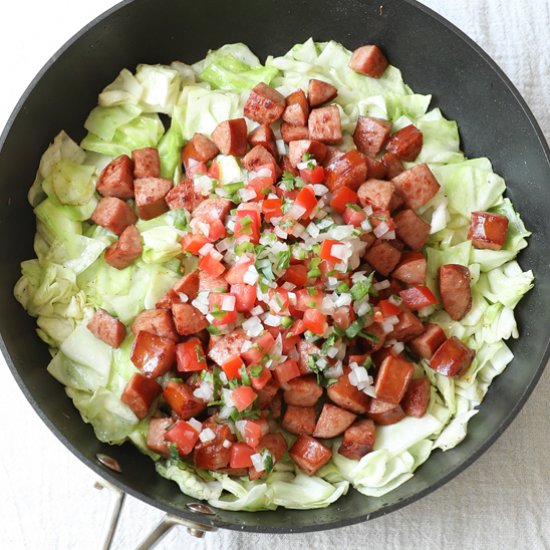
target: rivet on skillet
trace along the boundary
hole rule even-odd
[[[215,515],[215,512],[208,506],[204,504],[196,502],[186,504],[187,508],[193,512],[200,513],[207,515]]]
[[[96,456],[97,461],[105,467],[113,471],[120,473],[123,471],[118,461],[108,455],[99,452]]]

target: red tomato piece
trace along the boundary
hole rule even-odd
[[[243,437],[246,444],[255,449],[258,447],[261,437],[264,435],[263,432],[262,422],[255,420],[247,420],[244,426],[243,433]]]
[[[226,228],[221,220],[218,219],[208,223],[209,229],[208,239],[210,242],[214,242],[218,240],[223,239],[226,235]]]
[[[275,343],[275,340],[271,334],[267,330],[263,333],[255,338],[251,348],[241,354],[244,360],[249,364],[259,364],[264,356],[268,353]]]
[[[193,234],[189,233],[182,236],[182,249],[184,252],[188,252],[197,256],[199,251],[205,244],[209,243],[209,239],[203,235]]]
[[[251,285],[243,284],[235,284],[231,286],[231,292],[236,298],[236,310],[240,312],[244,312],[249,311],[253,308],[256,300],[257,292],[256,287]]]
[[[177,370],[180,372],[186,372],[201,371],[207,368],[204,350],[201,341],[197,338],[192,338],[186,342],[180,343],[176,345]]]
[[[315,184],[319,184],[323,182],[325,178],[325,171],[323,167],[319,165],[314,166],[316,167],[301,169],[300,172],[300,177],[307,183]]]
[[[208,174],[208,168],[205,162],[197,162],[195,163],[188,163],[185,170],[186,176],[189,178],[193,178],[194,175],[204,175]]]
[[[225,280],[231,285],[244,283],[244,276],[249,267],[254,264],[254,259],[249,256],[244,255],[239,258],[234,266],[229,269],[225,276]]]
[[[270,370],[262,366],[259,376],[255,376],[251,373],[255,372],[254,366],[251,365],[248,369],[248,374],[249,374],[252,386],[256,390],[262,390],[271,379],[272,375]]]
[[[271,185],[275,184],[277,180],[277,168],[274,163],[268,163],[257,166],[251,173],[254,178],[260,177],[268,179]]]
[[[229,467],[233,468],[247,468],[252,466],[251,456],[255,454],[255,450],[251,447],[245,443],[237,442],[231,446],[230,453]]]
[[[359,208],[354,208],[346,207],[342,215],[344,222],[348,225],[352,225],[355,227],[359,227],[364,220],[366,219],[366,215],[365,211]]]
[[[218,260],[214,258],[211,254],[206,254],[208,255],[202,257],[198,263],[199,269],[205,272],[209,275],[213,277],[220,277],[225,270],[225,266]]]
[[[199,438],[199,432],[187,422],[182,420],[179,420],[169,429],[165,432],[164,436],[165,440],[175,444],[180,455],[187,455],[191,453]]]
[[[437,303],[437,299],[428,287],[421,285],[417,285],[401,291],[398,293],[408,307],[414,310],[418,310]]]
[[[308,309],[313,308],[320,309],[324,298],[324,292],[312,287],[305,289],[301,289],[296,292],[297,299],[295,308],[300,311],[305,311]]]
[[[318,202],[314,192],[311,187],[305,186],[307,187],[302,188],[296,197],[295,204],[299,206],[305,210],[301,217],[308,217],[316,206]]]
[[[303,322],[306,329],[318,335],[323,335],[328,327],[326,315],[316,309],[307,309],[304,313]]]
[[[294,265],[290,265],[285,272],[282,277],[286,281],[291,283],[299,287],[303,287],[306,283],[308,279],[307,272],[308,274],[308,269],[305,265],[301,264],[296,264]]]
[[[288,309],[290,304],[288,292],[287,290],[282,288],[277,289],[270,289],[268,296],[268,300],[267,304],[269,307],[271,312],[278,315],[288,315]]]
[[[219,166],[218,164],[214,159],[208,169],[208,176],[212,178],[213,179],[218,180],[219,178]]]
[[[237,239],[242,238],[242,240],[247,240],[256,244],[259,242],[260,236],[260,225],[256,219],[254,211],[244,210],[237,210],[236,220],[234,230],[234,234]]]
[[[253,190],[256,194],[256,200],[259,200],[267,196],[272,190],[272,181],[270,177],[255,177],[247,182],[246,187]]]
[[[236,378],[241,379],[241,368],[244,364],[241,357],[238,355],[231,358],[224,363],[223,363],[221,367],[223,371],[226,375],[229,380]]]
[[[298,364],[295,360],[291,359],[287,359],[286,361],[274,367],[273,371],[275,378],[279,384],[283,384],[301,375],[300,370]]]
[[[342,242],[329,239],[327,239],[322,242],[320,252],[319,254],[322,259],[335,263],[339,263],[343,261],[338,255],[334,255],[333,247],[336,246],[340,248],[345,246]]]
[[[249,386],[241,386],[234,389],[231,393],[231,399],[234,405],[240,413],[253,403],[257,396],[256,392]]]
[[[382,300],[377,304],[381,312],[384,317],[388,317],[394,315],[398,315],[401,311],[399,307],[390,301],[385,299],[386,300]]]
[[[339,213],[343,213],[346,209],[346,204],[356,204],[358,200],[358,196],[356,192],[346,186],[342,186],[335,190],[333,194],[330,202],[330,206]]]
[[[209,295],[209,311],[214,317],[213,325],[217,326],[223,326],[235,322],[236,318],[236,297],[230,293],[211,292]]]
[[[273,217],[282,217],[282,199],[278,198],[273,198],[269,199],[264,199],[262,203],[262,212],[266,221],[270,221]]]

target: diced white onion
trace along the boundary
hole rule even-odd
[[[264,460],[263,456],[259,453],[256,453],[250,456],[254,469],[258,472],[260,472],[265,469]]]
[[[367,300],[362,300],[360,301],[355,303],[354,308],[354,310],[358,316],[364,316],[370,309],[370,305]]]
[[[189,300],[189,296],[188,298],[187,294],[181,292],[177,294],[179,298],[182,303],[187,303]]]
[[[400,306],[402,303],[402,298],[396,295],[391,295],[388,299],[389,302],[397,306]]]
[[[332,346],[327,350],[327,356],[332,359],[333,358],[337,355],[339,350],[338,347]]]
[[[243,202],[246,202],[252,200],[257,197],[256,196],[256,192],[252,189],[246,188],[241,188],[238,192],[239,196]]]
[[[333,366],[329,368],[324,371],[324,375],[330,378],[338,378],[343,375],[343,367],[341,361],[339,361]]]
[[[300,219],[306,212],[306,209],[302,206],[296,203],[294,203],[291,207],[288,212],[288,216],[293,219],[296,220]]]
[[[277,225],[275,225],[274,231],[277,236],[282,239],[286,239],[288,236],[287,232],[286,232]]]
[[[281,316],[275,315],[269,313],[265,315],[264,320],[265,325],[269,326],[274,327],[280,326],[281,322]]]
[[[385,321],[392,325],[395,325],[399,323],[399,318],[397,315],[393,315],[385,318]]]
[[[252,348],[252,342],[248,340],[246,340],[243,344],[241,348],[240,353],[245,353]],[[244,322],[243,324],[243,329],[244,327]]]
[[[256,306],[250,310],[250,314],[253,316],[258,316],[264,313],[264,309],[259,305]]]
[[[194,390],[193,394],[194,396],[207,402],[213,400],[213,386],[210,382],[204,381],[199,385],[199,387]]]
[[[248,268],[243,277],[244,284],[245,283],[251,285],[255,285],[259,279],[259,275],[254,265],[252,263]]]
[[[340,260],[344,260],[346,257],[347,249],[346,251],[346,246],[343,244],[333,244],[331,248],[330,255]]]
[[[397,354],[403,352],[404,348],[404,343],[399,341],[392,345],[392,350]]]
[[[396,234],[394,230],[392,230],[387,232],[379,238],[381,238],[383,240],[393,240],[396,238]]]
[[[382,321],[381,326],[384,333],[384,334],[388,334],[392,332],[394,328],[394,324],[393,324],[386,319]]]
[[[341,293],[335,301],[335,305],[338,307],[347,306],[351,304],[352,302],[352,297],[350,293]]]
[[[283,289],[291,291],[295,289],[296,287],[296,285],[292,283],[287,281],[288,282],[284,282],[281,286]]]
[[[369,204],[367,204],[364,208],[365,213],[369,216],[371,216],[373,213],[373,209],[371,205]]]
[[[390,287],[391,285],[390,281],[386,279],[387,280],[384,280],[374,284],[373,286],[377,291],[382,290],[383,290]]]
[[[224,311],[230,312],[235,311],[236,299],[236,297],[230,294],[228,294],[223,296],[221,307],[221,310]]]
[[[285,155],[286,153],[286,147],[285,142],[281,139],[277,139],[276,142],[277,150],[280,156],[281,155]]]
[[[289,292],[288,294],[289,302],[291,305],[295,305],[297,301],[297,297],[295,293],[293,292]]]
[[[329,190],[325,185],[321,184],[313,184],[313,189],[316,196],[324,196]]]
[[[248,420],[239,420],[235,421],[235,427],[238,433],[242,436],[244,436],[244,432],[246,427],[247,421]]]
[[[205,428],[205,429],[201,431],[199,435],[199,440],[200,438],[201,442],[206,443],[215,439],[216,435],[214,431],[210,428]]]
[[[242,327],[246,332],[248,337],[254,337],[259,336],[262,332],[264,328],[259,318],[254,315],[243,322]],[[247,351],[242,349],[241,349],[242,352]],[[250,343],[248,341],[244,344]]]
[[[305,228],[302,224],[298,223],[293,227],[293,235],[296,237],[298,237],[304,233],[305,229]]]
[[[202,428],[202,423],[195,419],[195,418],[191,418],[186,422],[190,425],[198,432],[200,432]]]
[[[207,237],[209,236],[210,228],[209,224],[204,222],[199,222],[197,223],[199,231],[205,236]]]
[[[376,227],[375,227],[373,232],[374,234],[377,238],[381,238],[383,235],[389,231],[389,227],[387,223],[383,221]]]
[[[364,231],[368,232],[372,231],[372,227],[368,219],[366,219],[362,221],[360,225],[361,227]]]
[[[222,371],[219,373],[219,377],[223,385],[227,385],[229,382],[229,381],[225,372]]]
[[[351,278],[353,283],[354,283],[367,280],[367,277],[365,276],[366,272],[364,271],[358,271],[353,273]]]
[[[310,223],[306,228],[306,230],[311,237],[316,238],[320,235],[320,231],[318,227],[315,223]]]
[[[325,295],[322,300],[321,309],[322,313],[326,314],[327,315],[331,315],[335,310],[335,304],[331,297],[329,295]]]
[[[232,446],[232,442],[229,440],[227,439],[223,441],[222,446],[227,449],[228,449]]]

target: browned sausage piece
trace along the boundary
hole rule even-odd
[[[173,285],[173,290],[178,293],[182,293],[186,295],[189,301],[194,300],[197,296],[199,289],[200,273],[198,269],[195,270],[185,275],[178,281]]]
[[[418,357],[424,359],[430,359],[438,348],[446,339],[445,333],[441,327],[435,324],[429,323],[425,325],[425,331],[420,335],[410,340],[408,344],[412,352]]]
[[[328,144],[337,144],[342,142],[342,132],[340,114],[337,105],[329,105],[329,106],[313,109],[309,115],[308,126],[310,138]]]
[[[426,377],[411,380],[411,381],[401,403],[401,405],[406,415],[421,418],[426,412],[430,402],[431,392],[431,385],[429,381]]]
[[[373,158],[365,155],[365,159],[367,166],[367,171],[369,178],[376,179],[387,179],[387,171],[385,166],[381,159]]]
[[[308,360],[311,355],[320,355],[322,350],[313,343],[309,342],[301,338],[297,345],[297,349],[299,356],[298,360],[298,364],[301,374],[310,374],[311,372],[308,366]]]
[[[338,449],[338,453],[347,458],[353,460],[358,460],[372,451],[375,442],[376,430],[374,423],[371,419],[359,419],[345,431],[342,443]]]
[[[121,401],[126,404],[140,420],[146,417],[153,402],[163,391],[162,386],[155,381],[136,372],[129,380],[121,396]]]
[[[376,398],[395,405],[399,404],[405,393],[414,371],[414,367],[412,363],[400,357],[396,357],[389,355],[382,363],[376,377],[375,388]]]
[[[190,304],[184,303],[180,304],[172,304],[172,311],[174,322],[177,332],[181,335],[191,335],[207,328],[209,324],[205,316],[200,311]]]
[[[193,451],[193,458],[195,466],[207,470],[220,470],[228,467],[230,459],[230,448],[226,447],[225,441],[234,442],[235,438],[227,424],[220,423],[210,416],[203,424],[203,428],[209,428],[213,430],[215,434],[214,440],[203,442],[199,439]]]
[[[326,167],[326,185],[332,193],[342,186],[346,186],[353,190],[357,190],[362,183],[367,179],[367,166],[364,155],[355,150],[351,150],[335,160]]]
[[[343,408],[358,414],[362,414],[366,413],[370,401],[370,397],[352,385],[349,380],[348,376],[351,371],[350,367],[345,367],[342,375],[337,382],[331,385],[327,389],[327,394],[331,401]]]
[[[302,160],[304,153],[309,153],[320,163],[322,163],[327,153],[327,147],[325,144],[318,141],[306,140],[298,140],[289,142],[289,159],[292,166],[296,167]]]
[[[285,97],[272,87],[262,82],[252,89],[244,107],[244,116],[260,123],[271,123],[281,118],[285,109],[286,103]]]
[[[163,456],[168,457],[169,455],[169,449],[168,444],[164,437],[166,430],[174,424],[174,420],[171,418],[151,418],[148,429],[146,440],[147,447],[152,451]]]
[[[295,166],[293,166],[288,156],[286,155],[282,155],[280,159],[279,166],[282,172],[288,172],[294,176],[298,176],[299,172]]]
[[[135,224],[138,218],[126,202],[116,197],[103,197],[97,205],[91,217],[92,221],[97,224],[108,229],[118,235],[121,235],[124,230],[130,225]]]
[[[396,227],[396,234],[411,250],[420,251],[427,241],[430,233],[431,228],[430,224],[426,222],[421,218],[411,209],[406,209],[399,212],[394,216],[394,220]]]
[[[306,126],[310,110],[307,98],[303,90],[299,89],[287,96],[286,101],[286,107],[282,116],[283,121],[293,126]]]
[[[270,409],[274,412],[274,406],[278,411],[278,415],[273,415],[272,418],[276,418],[280,417],[280,409],[282,406],[282,400],[279,391],[279,383],[272,377],[263,388],[257,391],[257,402],[260,409]],[[226,357],[230,358],[231,354]]]
[[[308,102],[311,107],[317,107],[333,99],[337,96],[337,88],[331,84],[317,79],[310,79],[308,86]]]
[[[391,276],[409,285],[424,284],[426,275],[427,263],[425,256],[420,252],[408,252],[403,254],[399,263],[393,272]]]
[[[473,246],[480,249],[500,250],[505,243],[508,224],[509,220],[505,216],[488,212],[471,212],[471,222],[468,234],[468,238],[472,241]]]
[[[256,170],[259,166],[267,164],[273,164],[277,168],[277,164],[276,160],[272,154],[262,145],[255,145],[242,159],[242,163],[246,169],[250,172]]]
[[[380,349],[383,345],[385,341],[386,336],[380,323],[375,322],[366,327],[365,327],[364,331],[370,338],[363,341],[364,346],[368,347],[370,352],[374,352]]]
[[[329,403],[325,403],[316,424],[313,434],[314,437],[327,438],[331,438],[336,437],[345,431],[354,421],[356,419],[357,415],[346,410]]]
[[[219,219],[224,224],[225,219],[231,208],[232,204],[230,200],[223,198],[213,198],[204,200],[195,208],[192,214],[192,218],[199,218],[206,222],[213,222]]]
[[[386,169],[386,176],[388,179],[392,179],[404,171],[404,167],[401,161],[395,154],[390,152],[386,152],[382,157],[382,162]]]
[[[260,441],[258,447],[259,450],[265,449],[269,450],[275,462],[279,460],[287,450],[288,446],[284,437],[281,433],[270,433],[263,436]],[[250,467],[248,472],[251,480],[258,479],[264,475],[266,471],[257,471],[254,467]]]
[[[445,264],[440,267],[439,272],[439,289],[444,308],[453,320],[460,320],[470,311],[472,304],[472,300],[470,284],[470,273],[468,268],[464,266],[456,264]]]
[[[249,143],[252,148],[258,145],[261,145],[269,151],[275,158],[278,156],[278,152],[277,148],[274,134],[269,124],[262,124],[249,133],[248,138]]]
[[[394,327],[393,331],[388,336],[388,338],[392,338],[401,341],[407,341],[423,333],[424,331],[424,326],[418,317],[413,313],[409,311],[404,311],[398,315],[399,321]]]
[[[316,419],[316,412],[314,407],[304,407],[288,405],[282,420],[282,427],[289,432],[298,435],[304,434],[311,435],[315,429]]]
[[[146,147],[132,151],[132,157],[134,164],[134,178],[156,177],[160,177],[160,159],[157,147]]]
[[[162,178],[141,178],[134,181],[135,196],[136,206],[139,217],[145,220],[151,219],[161,215],[168,210],[168,206],[164,198],[172,188],[172,181]]]
[[[393,153],[399,158],[405,161],[413,161],[416,159],[422,148],[423,142],[423,135],[421,131],[413,125],[409,125],[394,133],[389,140],[386,147],[389,152]]]
[[[112,161],[103,170],[98,179],[96,186],[97,192],[104,196],[116,197],[122,199],[134,198],[133,165],[132,160],[126,155],[122,155]]]
[[[459,377],[467,371],[471,364],[475,355],[475,352],[462,343],[459,339],[453,336],[444,342],[437,350],[433,356],[430,363],[430,367],[441,374],[451,377]]]
[[[387,241],[385,240],[378,240],[372,247],[368,249],[365,255],[366,261],[379,273],[384,276],[388,276],[394,269],[399,262],[401,257],[401,252]]]
[[[362,74],[375,78],[380,78],[383,74],[389,64],[387,59],[378,46],[374,45],[365,45],[358,48],[353,52],[349,65],[351,69]]]
[[[122,233],[118,240],[106,249],[104,257],[106,262],[113,267],[120,270],[125,268],[140,257],[142,251],[141,236],[139,230],[133,225],[129,225]]]
[[[223,292],[227,292],[229,289],[229,285],[226,280],[222,277],[214,277],[203,271],[199,271],[199,292],[206,291]]]
[[[165,200],[170,210],[185,209],[191,213],[194,209],[203,199],[201,195],[195,191],[193,181],[190,179],[185,179],[169,191],[165,197]]]
[[[187,384],[178,382],[171,379],[167,384],[163,392],[163,397],[170,407],[181,419],[185,420],[189,419],[202,412],[206,407],[206,403],[193,395],[194,388]]]
[[[189,160],[191,159],[197,162],[206,162],[213,159],[219,152],[217,145],[205,135],[199,133],[195,133],[190,141],[186,144],[182,150],[182,159],[185,169],[187,170],[189,166]]]
[[[284,122],[281,125],[281,135],[284,142],[287,143],[294,141],[305,140],[309,140],[309,131],[307,126],[294,126]]]
[[[306,435],[300,435],[295,442],[289,451],[289,454],[295,463],[308,475],[313,475],[320,468],[329,461],[332,456],[332,451],[314,438]]]
[[[288,381],[283,396],[285,402],[290,405],[309,407],[314,406],[323,394],[323,389],[318,383],[315,375],[311,375],[307,376],[301,376]]]
[[[220,366],[222,365],[230,359],[240,354],[244,343],[247,339],[245,332],[242,330],[236,330],[222,337],[213,344],[208,351],[208,355],[210,359]]]
[[[404,418],[405,414],[401,406],[385,402],[378,399],[373,399],[370,403],[368,413],[367,411],[367,416],[379,425],[390,425],[398,422]]]
[[[247,126],[244,118],[238,118],[221,122],[215,129],[212,134],[212,139],[222,154],[227,155],[242,156],[246,153],[247,147]]]
[[[357,122],[353,137],[354,142],[359,151],[370,157],[375,157],[385,146],[389,137],[392,126],[391,122],[383,119],[365,116],[359,116]],[[372,177],[377,177],[373,175]]]
[[[102,309],[98,309],[87,325],[87,327],[94,336],[114,348],[118,348],[126,336],[126,328],[124,324],[117,319],[111,316],[109,313]]]
[[[139,332],[144,331],[177,341],[180,339],[174,325],[171,312],[165,309],[151,309],[149,310],[144,310],[138,314],[131,327],[132,332],[137,335]]]
[[[394,177],[392,180],[395,186],[396,191],[404,200],[405,204],[408,208],[415,209],[419,208],[425,204],[436,194],[440,187],[439,184],[429,168],[426,164],[418,164]]]
[[[370,204],[374,209],[381,210],[389,210],[392,197],[394,193],[394,187],[392,182],[378,179],[369,179],[360,186],[357,192],[360,204],[364,207]]]
[[[170,370],[175,363],[176,357],[175,341],[146,332],[141,332],[136,336],[131,355],[131,360],[148,378],[155,378],[164,374]]]

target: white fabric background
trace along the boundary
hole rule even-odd
[[[438,491],[405,509],[368,523],[338,530],[301,535],[275,536],[236,533],[228,531],[207,535],[204,541],[193,539],[182,529],[174,529],[158,547],[165,549],[176,547],[217,549],[248,548],[277,550],[290,547],[315,548],[426,549],[550,549],[550,451],[549,422],[550,370],[543,377],[530,400],[513,424],[489,451],[471,467]],[[55,439],[24,399],[0,357],[0,547],[7,549],[98,549],[111,498],[106,491],[98,492],[93,489],[94,476]],[[448,18],[480,44],[508,74],[533,110],[548,138],[550,134],[550,88],[548,79],[550,67],[550,3],[546,0],[424,0],[426,4]],[[111,0],[78,1],[70,0],[24,0],[19,2],[5,2],[0,9],[0,128],[4,124],[17,100],[33,76],[61,44],[92,18],[115,3]],[[129,498],[114,548],[132,549],[159,519],[161,512]]]

